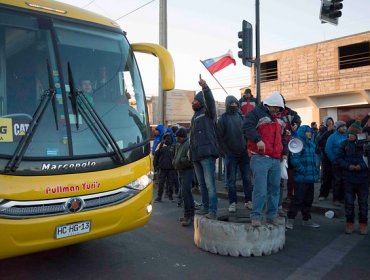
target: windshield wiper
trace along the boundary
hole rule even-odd
[[[53,77],[53,75],[50,62],[51,61],[47,60],[47,66],[49,85],[49,90],[53,92],[51,99],[52,101],[52,105],[56,129],[59,130],[57,113],[56,98],[56,92],[55,83]]]
[[[40,102],[34,113],[31,121],[25,135],[21,139],[12,157],[6,166],[4,172],[11,172],[9,171],[15,172],[19,166],[33,136],[37,128],[46,109],[49,102],[53,99],[53,109],[56,127],[58,131],[58,124],[56,107],[55,98],[55,86],[52,75],[51,66],[47,59],[47,69],[49,80],[49,89],[45,90],[41,97]]]
[[[116,160],[120,163],[124,163],[124,157],[119,147],[114,138],[96,111],[86,97],[81,91],[77,91],[75,86],[71,67],[68,61],[68,72],[70,91],[70,96],[72,105],[72,109],[74,113],[80,111],[85,119],[88,120],[91,126],[95,126],[93,131],[95,136],[97,136],[98,128],[94,125],[96,124],[107,140],[111,148],[116,156]],[[78,123],[78,117],[76,114],[76,123]],[[101,144],[101,140],[97,137],[98,140]],[[92,118],[95,122],[95,123],[90,119]],[[87,111],[86,113],[85,108]]]
[[[69,62],[67,63],[68,75],[70,91],[70,96],[72,107],[73,114],[75,115],[76,119],[76,128],[79,129],[79,122],[77,102],[78,92],[76,88],[75,89],[75,85],[72,73],[71,67]]]

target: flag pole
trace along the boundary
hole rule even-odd
[[[225,89],[217,79],[208,69],[205,65],[201,59],[200,61],[202,64],[212,76],[221,87],[224,91],[226,94],[227,95],[229,95],[227,91]]]

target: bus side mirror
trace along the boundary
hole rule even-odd
[[[159,59],[160,71],[161,78],[162,84],[162,89],[166,91],[174,89],[175,85],[175,72],[173,60],[171,54],[163,47],[157,44],[149,43],[135,43],[130,45],[135,53],[136,52],[151,54],[155,56]]]

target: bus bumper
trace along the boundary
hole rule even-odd
[[[107,207],[84,212],[41,218],[21,219],[0,219],[0,259],[61,247],[90,240],[107,236],[131,230],[144,225],[149,221],[151,214],[151,209],[153,194],[153,182],[148,187],[143,190],[137,195],[117,205]],[[78,223],[84,221],[90,221],[90,232],[63,238],[56,239],[56,229],[62,225]]]

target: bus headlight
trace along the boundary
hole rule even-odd
[[[153,208],[152,204],[148,204],[146,208],[148,214],[150,214],[152,212]]]
[[[127,187],[137,190],[142,190],[146,188],[152,181],[152,172],[149,172],[149,173],[128,184],[127,183]]]

